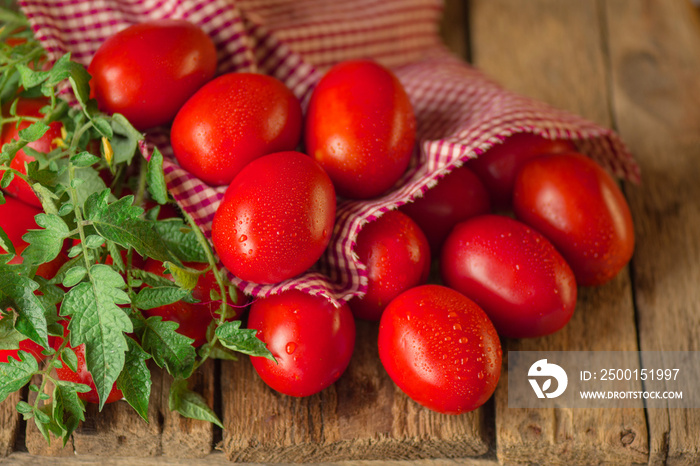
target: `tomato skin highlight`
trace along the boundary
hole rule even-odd
[[[613,279],[631,259],[634,251],[634,227],[629,207],[624,196],[612,177],[593,160],[583,154],[572,153],[546,156],[531,161],[523,167],[517,178],[514,193],[514,212],[520,220],[538,230],[553,243],[572,268],[579,286],[599,286]]]
[[[513,190],[517,174],[524,164],[528,161],[541,155],[548,154],[570,152],[575,150],[573,143],[567,140],[557,139],[548,139],[532,133],[522,133],[512,134],[503,142],[492,147],[477,158],[468,161],[465,166],[474,171],[483,183],[489,193],[494,208],[501,209],[509,209],[512,205]]]
[[[391,71],[368,59],[343,62],[331,68],[318,83],[312,94],[306,114],[305,139],[306,152],[321,164],[333,181],[339,196],[357,199],[367,199],[380,195],[392,187],[405,171],[410,161],[415,141],[416,121],[411,103],[402,85]]]
[[[264,155],[278,152],[295,150],[301,138],[302,112],[300,103],[293,93],[280,81],[270,76],[251,73],[229,73],[215,79],[204,86],[183,105],[174,120],[171,132],[171,142],[175,156],[182,167],[210,185],[224,185],[230,183],[247,164]]]
[[[217,64],[216,49],[210,37],[197,26],[184,20],[162,19],[134,24],[107,39],[97,50],[87,69],[92,77],[90,82],[91,96],[97,100],[99,109],[107,113],[121,113],[140,131],[171,122],[180,108],[194,92],[214,76]]]
[[[4,191],[29,204],[36,207],[42,207],[40,201],[29,184],[16,176],[4,190]],[[54,140],[61,138],[61,130],[63,125],[56,121],[49,124],[49,129],[40,139],[26,144],[30,148],[43,153],[47,153],[56,148]],[[49,103],[49,99],[43,98],[27,99],[21,98],[17,102],[16,112],[18,116],[24,116],[42,118],[43,114],[38,111]],[[0,138],[0,146],[19,139],[19,132],[33,124],[28,121],[24,121],[18,126],[14,123],[7,123],[3,126]],[[24,174],[28,173],[24,165],[34,161],[34,157],[27,155],[24,150],[19,150],[10,163],[10,167]],[[4,172],[4,171],[0,171],[0,178]]]
[[[413,202],[401,206],[400,210],[413,219],[425,234],[429,242],[433,256],[438,257],[445,239],[456,224],[475,216],[489,213],[491,209],[491,204],[488,192],[478,177],[469,169],[463,166],[457,168],[439,180],[436,186],[427,191],[424,195]]]
[[[312,296],[297,290],[290,290],[277,295],[255,300],[251,307],[248,320],[248,328],[257,329],[257,335],[260,340],[266,343],[277,362],[261,357],[251,357],[251,361],[255,369],[266,384],[276,391],[292,396],[301,397],[313,395],[333,384],[345,371],[350,361],[355,346],[355,323],[351,312],[346,304],[336,308],[331,302],[320,296]]]
[[[332,182],[320,166],[312,158],[297,152],[281,152],[256,159],[245,167],[229,186],[213,220],[212,229],[212,242],[217,253],[227,269],[242,280],[262,284],[278,283],[298,275],[310,268],[320,257],[329,243],[335,221],[336,199]]]
[[[485,215],[470,219],[456,226],[444,244],[441,260],[441,274],[446,285],[457,290],[476,302],[488,315],[500,335],[512,338],[530,338],[544,336],[558,331],[569,321],[574,312],[577,294],[576,281],[570,267],[549,241],[541,234],[532,228],[514,219],[498,215]]]
[[[166,320],[173,321],[179,324],[177,332],[194,340],[193,346],[198,347],[207,342],[206,333],[211,322],[218,317],[217,313],[220,307],[221,301],[212,301],[210,295],[211,290],[219,291],[220,287],[216,281],[213,271],[210,270],[200,276],[191,294],[200,303],[190,303],[183,301],[142,311],[145,317],[159,316]],[[235,314],[226,319],[230,321],[238,319],[244,313],[247,297],[235,287],[235,296],[227,296],[227,304],[231,305]],[[174,281],[172,275],[166,273],[162,262],[150,258],[145,263],[144,270]],[[200,270],[205,269],[209,265],[204,263],[185,263],[184,266]]]
[[[458,414],[472,411],[485,403],[493,394],[501,374],[502,349],[496,330],[484,312],[473,301],[456,291],[440,285],[422,285],[408,290],[393,300],[385,310],[380,322],[378,341],[379,355],[384,368],[399,388],[416,402],[434,411],[446,414]]]
[[[412,287],[423,284],[427,281],[431,266],[429,245],[425,236],[416,223],[406,215],[398,211],[390,211],[363,227],[357,238],[356,251],[361,262],[367,266],[368,278],[368,289],[364,296],[351,299],[349,305],[355,317],[367,320],[378,321],[384,309],[390,301],[402,292]]]

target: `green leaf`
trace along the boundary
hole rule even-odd
[[[0,350],[14,350],[19,348],[19,342],[27,338],[16,330],[15,331],[13,320],[10,315],[7,315],[0,319]]]
[[[116,113],[112,115],[111,126],[114,134],[110,141],[114,155],[113,163],[118,164],[123,163],[130,164],[137,150],[139,141],[144,140],[144,135],[134,128],[128,120],[123,115]]]
[[[74,166],[83,168],[84,167],[88,167],[100,161],[100,158],[86,151],[83,151],[71,157],[70,161]]]
[[[188,290],[193,290],[197,284],[199,277],[204,273],[200,271],[178,267],[177,265],[176,265],[166,261],[163,265],[173,278],[174,282],[181,288]]]
[[[49,126],[42,121],[38,121],[33,123],[29,126],[18,133],[20,138],[26,141],[32,142],[37,140],[44,136],[45,133],[49,130]]]
[[[126,354],[126,360],[124,368],[117,380],[117,388],[121,390],[126,400],[143,419],[148,423],[148,408],[151,389],[151,374],[147,366],[146,361],[151,357],[133,339],[127,338],[128,346],[128,350]]]
[[[175,219],[162,220],[154,223],[157,232],[165,246],[183,262],[199,262],[204,263],[208,262],[207,255],[196,234],[191,228],[184,223],[182,219],[174,218]]]
[[[36,282],[19,273],[20,268],[6,265],[0,262],[0,309],[14,308],[18,312],[18,317],[15,323],[15,328],[27,337],[44,347],[48,347],[47,332],[46,310],[34,292],[39,286]]]
[[[77,194],[77,205],[83,205],[86,201],[88,197],[96,193],[101,193],[107,188],[104,180],[100,177],[99,172],[92,167],[75,168],[75,178],[81,180],[81,184],[76,188]],[[66,186],[70,185],[69,180],[69,174],[67,169],[61,173],[56,182]],[[109,199],[110,193],[107,189],[107,195]]]
[[[150,272],[147,272],[141,269],[132,269],[131,273],[135,278],[139,278],[146,284],[152,287],[166,287],[173,286],[173,282],[167,278]]]
[[[58,58],[48,73],[48,78],[46,84],[49,86],[55,86],[66,79],[70,78],[73,67],[74,66],[71,61],[71,53],[67,53]]]
[[[57,257],[63,246],[64,240],[70,236],[70,231],[64,220],[56,214],[48,214],[42,213],[35,216],[36,223],[44,229],[40,230],[30,230],[22,237],[29,244],[23,252],[22,257],[31,264],[38,264],[49,262]]]
[[[207,342],[200,347],[198,352],[201,358],[205,358],[236,361],[238,358],[235,353],[222,346],[218,344],[212,346],[211,343]]]
[[[264,357],[273,361],[275,360],[271,352],[267,349],[266,344],[256,337],[257,330],[253,329],[244,329],[240,328],[242,323],[241,321],[231,321],[223,323],[216,328],[216,335],[223,346],[229,349],[252,356],[260,357]]]
[[[5,171],[0,179],[0,188],[5,189],[7,188],[14,179],[15,175],[15,172],[11,170],[6,170],[8,171]]]
[[[31,185],[33,189],[39,199],[41,203],[45,213],[49,214],[58,215],[59,213],[55,205],[54,201],[58,200],[58,196],[57,196],[49,189],[45,186],[40,183],[35,183]]]
[[[150,353],[158,366],[166,368],[171,375],[178,377],[186,378],[190,376],[193,370],[196,356],[196,349],[192,346],[193,340],[177,332],[178,324],[171,321],[165,321],[159,316],[154,316],[146,319],[142,342],[143,349]]]
[[[13,244],[8,236],[0,226],[0,250],[4,250],[14,255],[16,251]]]
[[[112,128],[110,122],[106,118],[98,116],[93,116],[92,121],[94,127],[102,137],[109,139],[113,138],[113,133]]]
[[[66,345],[61,352],[60,357],[62,361],[68,368],[74,372],[77,372],[78,360],[77,356],[74,350]]]
[[[207,404],[203,397],[199,394],[190,390],[187,386],[187,380],[177,379],[172,384],[170,389],[169,400],[169,410],[178,412],[186,417],[210,422],[224,429],[224,427],[222,423],[212,409]]]
[[[143,209],[132,205],[134,196],[127,196],[107,205],[101,199],[101,195],[90,201],[86,206],[86,212],[97,232],[105,238],[124,247],[133,247],[139,255],[161,261],[180,261],[165,247],[152,222],[139,218],[143,213]]]
[[[157,203],[162,205],[168,202],[168,192],[164,176],[163,167],[163,156],[156,146],[154,148],[153,152],[147,164],[147,182],[148,190],[152,197]]]
[[[66,443],[81,421],[85,421],[85,406],[78,396],[76,388],[65,384],[56,384],[53,394],[53,418],[62,431],[63,446],[65,447]]]
[[[39,71],[33,70],[24,64],[21,63],[16,65],[16,68],[19,73],[21,85],[27,89],[37,86],[47,80],[49,76],[49,72],[45,71]]]
[[[19,351],[18,355],[20,359],[20,362],[13,358],[8,358],[8,363],[0,363],[0,402],[4,401],[10,394],[17,391],[29,382],[33,374],[38,371],[38,364],[35,358],[30,354],[24,351]]]
[[[50,445],[50,433],[52,433],[58,437],[60,437],[63,433],[63,429],[57,424],[56,420],[53,416],[53,408],[50,404],[42,406],[42,407],[33,411],[35,423],[49,445]]]
[[[86,362],[88,371],[92,374],[99,396],[101,409],[124,365],[124,354],[127,349],[127,344],[124,334],[133,331],[132,324],[126,313],[117,304],[129,304],[129,296],[123,291],[126,285],[121,275],[110,267],[102,264],[95,264],[89,270],[89,281],[80,283],[67,292],[61,307],[61,315],[71,317],[69,325],[71,347],[86,344]]]
[[[180,288],[172,286],[160,287],[154,288],[148,287],[141,290],[134,298],[133,305],[142,310],[147,310],[175,303],[182,300],[191,295],[190,291]]]
[[[89,82],[91,78],[85,67],[75,62],[71,61],[67,64],[68,69],[69,81],[76,98],[83,108],[86,108],[89,97],[90,89]],[[91,115],[87,114],[85,115],[91,118]]]
[[[68,270],[63,278],[62,285],[68,288],[72,287],[79,283],[87,274],[87,270],[84,266],[80,265],[76,265],[76,266]]]

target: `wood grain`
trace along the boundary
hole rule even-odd
[[[700,13],[690,2],[646,0],[632,1],[608,0],[605,15],[609,24],[611,74],[614,98],[613,109],[617,126],[642,167],[642,185],[627,188],[635,222],[637,245],[633,260],[634,284],[639,326],[639,341],[642,350],[670,351],[700,351],[700,201],[700,106]],[[700,464],[700,411],[684,409],[649,409],[648,413],[650,436],[650,464]]]
[[[20,400],[20,392],[15,392],[7,397],[0,405],[0,460],[10,454],[14,449],[17,436],[20,425],[20,416],[15,407]]]
[[[296,398],[282,395],[268,388],[257,375],[248,359],[224,364],[222,372],[224,431],[223,449],[228,458],[234,461],[266,462],[294,462],[389,459],[458,458],[482,455],[488,451],[489,444],[484,410],[458,416],[440,415],[421,407],[406,397],[393,383],[381,366],[376,349],[377,324],[358,322],[356,349],[349,367],[336,384],[316,395],[304,398]]]
[[[541,0],[526,2],[515,0],[473,0],[472,4],[471,45],[473,63],[510,89],[580,115],[605,126],[611,126],[605,50],[605,36],[598,1],[563,2],[556,0]],[[496,392],[496,441],[499,460],[505,463],[585,464],[646,462],[648,451],[646,420],[641,400],[638,408],[621,410],[581,409],[514,409],[507,406],[507,374],[504,369],[503,380]],[[597,288],[580,288],[575,316],[563,330],[546,338],[505,342],[505,350],[637,350],[634,309],[629,275],[625,269],[613,282]]]

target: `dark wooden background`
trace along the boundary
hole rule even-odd
[[[571,111],[619,132],[642,167],[642,183],[622,185],[633,213],[637,243],[631,265],[612,282],[596,289],[582,289],[574,318],[563,331],[544,339],[505,342],[504,350],[700,350],[700,40],[700,11],[688,0],[472,0],[468,2],[447,1],[443,35],[450,49],[510,89]],[[506,372],[493,399],[478,411],[463,416],[442,416],[425,410],[406,398],[388,379],[375,356],[375,326],[360,325],[358,350],[348,371],[336,385],[306,400],[281,396],[264,387],[247,361],[208,364],[199,375],[199,387],[224,419],[225,431],[171,414],[167,408],[168,379],[155,372],[149,424],[144,423],[122,402],[107,406],[98,416],[93,410],[65,449],[55,442],[48,448],[34,426],[20,421],[14,410],[17,396],[0,404],[0,461],[9,464],[217,464],[231,461],[275,463],[294,462],[333,462],[392,465],[418,461],[422,464],[700,464],[700,410],[645,409],[641,402],[635,409],[508,409]]]

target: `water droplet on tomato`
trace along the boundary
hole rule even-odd
[[[457,331],[461,331],[462,330],[462,326],[458,323],[455,323],[453,326],[453,330]],[[461,338],[460,341],[461,343]]]
[[[247,240],[247,236],[243,234],[244,235],[241,235],[238,239],[239,242],[245,242]]]
[[[478,379],[480,379],[480,380],[484,378],[484,374],[483,371],[480,371],[477,375]]]
[[[293,354],[296,349],[297,345],[293,342],[288,342],[285,349],[287,353],[288,354]]]

